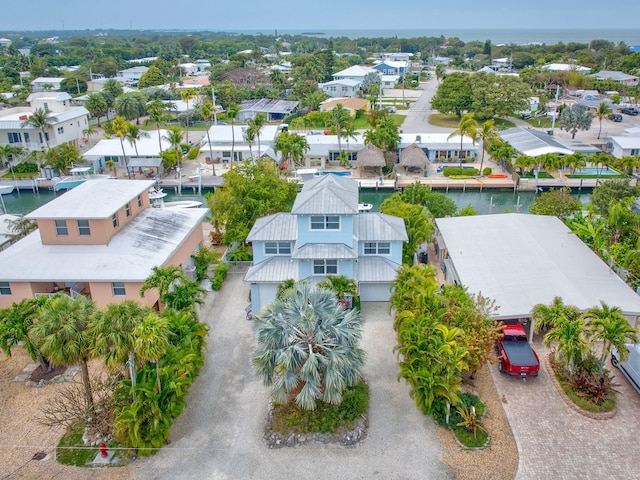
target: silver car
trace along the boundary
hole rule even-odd
[[[627,345],[629,352],[627,360],[623,362],[620,361],[618,351],[614,348],[611,355],[611,361],[612,365],[620,370],[630,382],[635,389],[640,393],[640,345],[628,344]]]

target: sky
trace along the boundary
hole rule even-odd
[[[506,28],[523,29],[596,29],[635,28],[640,17],[640,3],[636,0],[558,0],[554,2],[515,0],[457,0],[453,2],[428,0],[405,0],[401,2],[386,0],[290,0],[286,2],[259,0],[226,1],[204,0],[188,0],[183,4],[174,0],[110,0],[106,2],[90,2],[86,0],[62,0],[56,3],[49,0],[30,0],[28,9],[3,7],[0,19],[0,31],[29,30],[140,29],[164,29],[230,31],[253,30],[270,33],[277,29],[283,31],[320,31],[340,29],[370,30],[375,29],[502,29]],[[2,0],[9,3],[17,0]]]

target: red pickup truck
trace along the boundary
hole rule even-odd
[[[526,378],[531,377],[536,377],[539,372],[539,359],[536,353],[530,346],[523,328],[519,322],[513,323],[502,323],[503,335],[496,343],[496,352],[498,356],[498,365],[500,371],[514,377]]]

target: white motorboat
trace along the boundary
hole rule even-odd
[[[0,185],[0,194],[4,195],[5,194],[10,194],[14,191],[15,187],[14,185]]]
[[[198,208],[202,206],[203,202],[194,200],[183,200],[177,201],[165,202],[164,199],[167,195],[162,189],[157,188],[153,188],[149,190],[149,197],[152,207],[157,208]]]
[[[358,211],[361,212],[366,212],[372,210],[373,206],[372,204],[368,203],[359,203],[358,206]]]

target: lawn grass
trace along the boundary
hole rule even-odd
[[[496,128],[499,130],[505,130],[511,128],[513,128],[517,125],[511,121],[507,119],[503,118],[495,118],[494,120]],[[481,123],[483,122],[478,122]]]
[[[460,119],[456,116],[441,114],[431,114],[429,118],[429,122],[431,125],[450,128],[454,129],[458,128],[459,123]]]
[[[56,460],[61,464],[80,467],[84,467],[95,458],[98,453],[98,447],[85,447],[82,438],[84,428],[83,423],[78,422],[63,435],[58,444],[56,450]],[[111,448],[120,446],[119,442],[110,441],[107,446]],[[68,448],[70,447],[82,447],[80,448]]]
[[[596,179],[607,180],[612,179],[627,178],[627,176],[623,174],[605,175],[583,174],[571,174],[566,176],[567,178],[582,179]]]
[[[367,384],[361,383],[355,387],[347,388],[343,393],[343,400],[341,405],[331,405],[317,401],[316,410],[311,411],[300,408],[292,402],[274,405],[272,420],[272,429],[279,434],[300,433],[338,433],[349,430],[354,422],[367,413],[369,404],[369,389]]]
[[[457,426],[453,426],[452,430],[454,434],[460,443],[466,447],[471,448],[477,448],[482,447],[486,445],[489,437],[488,433],[482,430],[478,429],[475,435],[466,428]]]
[[[542,172],[538,172],[538,178],[551,179],[555,178],[548,172],[541,171]],[[519,176],[522,178],[532,179],[535,178],[534,174],[530,172],[528,172]]]
[[[31,179],[39,176],[38,172],[15,173],[8,172],[3,175],[0,178],[7,179],[14,179],[12,178],[21,179]]]
[[[547,128],[547,129],[552,127],[552,121],[550,120],[545,116],[540,116],[536,118],[527,119],[526,122],[533,127],[538,128]],[[558,123],[558,121],[555,122]]]

